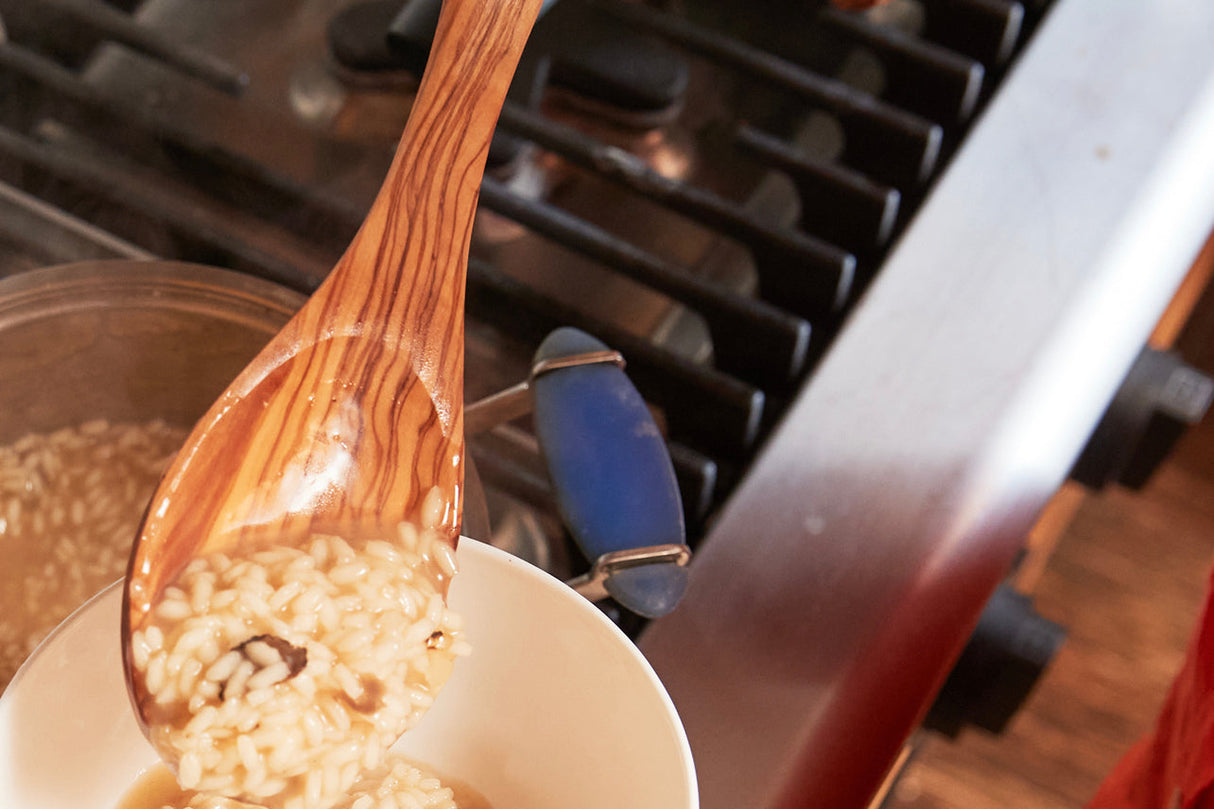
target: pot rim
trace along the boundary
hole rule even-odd
[[[240,272],[185,262],[114,259],[85,261],[24,271],[0,280],[0,331],[25,322],[69,312],[120,306],[182,310],[217,314],[245,325],[265,327],[267,319],[287,321],[302,305],[307,296],[273,282]]]

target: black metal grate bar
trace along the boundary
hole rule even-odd
[[[941,126],[883,101],[835,79],[827,78],[739,41],[637,3],[620,2],[616,0],[592,0],[595,5],[626,21],[660,35],[694,53],[729,66],[801,97],[833,114],[843,128],[846,140],[843,161],[881,181],[905,188],[912,188],[926,182],[936,167],[942,143],[943,131]]]
[[[351,205],[277,173],[258,162],[199,138],[186,123],[172,120],[147,107],[104,95],[81,79],[76,73],[41,55],[15,44],[0,42],[0,68],[34,81],[58,101],[103,118],[115,125],[117,132],[129,131],[132,126],[202,170],[196,173],[195,184],[254,214],[300,231],[337,249],[341,250],[361,223],[363,212]],[[227,177],[240,178],[237,184],[222,182]],[[231,197],[231,188],[240,189],[239,199]]]
[[[239,96],[248,85],[249,78],[243,71],[227,62],[184,42],[167,39],[156,32],[143,26],[124,13],[100,0],[40,0],[41,6],[85,28],[98,37],[127,46],[133,50],[162,62],[183,74],[233,96]]]
[[[755,384],[785,386],[802,372],[807,358],[811,324],[763,302],[737,294],[701,280],[683,269],[555,206],[516,195],[497,182],[486,177],[481,186],[480,203],[488,209],[505,216],[562,245],[586,255],[696,310],[705,318],[711,333],[717,367]]]
[[[952,50],[978,60],[988,67],[1002,66],[1011,58],[1020,39],[1025,17],[1024,5],[1010,0],[920,0],[926,12],[924,34],[926,38]]]
[[[0,239],[16,244],[34,254],[45,263],[67,263],[88,259],[104,259],[120,257],[136,260],[149,260],[155,258],[152,254],[66,213],[27,193],[0,181]]]
[[[554,498],[549,481],[531,469],[497,451],[489,441],[475,438],[469,441],[468,451],[476,468],[477,474],[483,483],[541,511],[551,511],[554,506]]]
[[[716,463],[708,457],[682,444],[675,442],[668,442],[668,448],[680,490],[686,520],[691,535],[698,535],[698,528],[707,518],[716,501],[718,470]]]
[[[947,125],[961,123],[969,119],[974,112],[981,93],[985,71],[981,63],[935,44],[918,39],[891,27],[876,25],[863,16],[828,7],[818,18],[839,34],[871,50],[878,55],[885,67],[885,98],[905,108]]]
[[[753,217],[740,206],[713,193],[662,176],[637,157],[617,147],[604,144],[565,125],[556,123],[509,103],[501,114],[500,125],[581,167],[620,184],[645,197],[743,243],[753,253],[760,278],[760,293],[768,301],[811,319],[838,312],[848,300],[855,269],[855,257],[840,248],[798,231],[777,227]]]
[[[770,167],[787,174],[797,187],[802,205],[801,226],[866,257],[886,246],[892,236],[898,218],[901,196],[897,189],[874,182],[863,175],[836,164],[802,154],[789,144],[771,135],[745,124],[737,128],[736,137],[739,146]]]
[[[87,189],[98,197],[137,213],[201,244],[226,257],[237,267],[252,271],[297,290],[311,291],[332,267],[318,257],[315,251],[300,246],[293,250],[286,245],[294,240],[279,232],[266,239],[254,224],[239,216],[221,216],[210,206],[193,204],[186,190],[160,181],[150,182],[124,170],[113,161],[79,149],[70,150],[37,141],[0,126],[0,155],[11,157],[67,183]],[[274,251],[263,247],[262,242],[275,244]]]

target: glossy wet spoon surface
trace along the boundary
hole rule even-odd
[[[145,721],[146,690],[130,663],[130,641],[168,585],[193,558],[262,545],[297,542],[314,531],[339,531],[352,536],[382,534],[403,521],[419,521],[423,508],[438,509],[441,530],[454,547],[460,531],[464,458],[463,397],[463,315],[467,253],[480,181],[496,118],[541,0],[448,0],[444,5],[427,69],[387,178],[360,231],[328,278],[303,308],[240,375],[198,423],[152,499],[131,557],[124,597],[122,634],[127,681],[137,713]]]

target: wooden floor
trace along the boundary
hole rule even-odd
[[[957,743],[929,737],[884,806],[899,809],[988,809],[1012,807],[1071,809],[1085,805],[1100,781],[1134,739],[1149,728],[1171,678],[1179,666],[1214,563],[1214,413],[1188,434],[1142,493],[1113,489],[1087,499],[1064,535],[1034,592],[1038,611],[1068,628],[1068,640],[1028,703],[1000,738],[968,730]],[[1214,370],[1214,294],[1209,291],[1178,344],[1187,360],[1208,373]]]

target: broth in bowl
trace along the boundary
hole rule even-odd
[[[341,801],[336,804],[336,809],[458,809],[492,809],[484,797],[460,781],[431,774],[425,767],[393,754],[385,763],[371,772]],[[146,771],[119,803],[116,809],[247,809],[248,805],[220,797],[202,795],[181,788],[170,770],[161,764]]]

